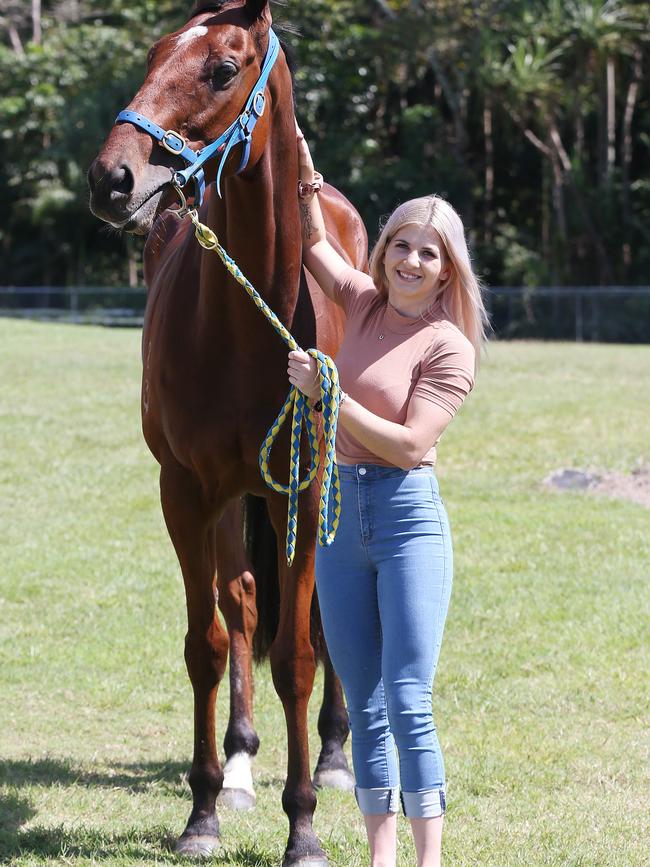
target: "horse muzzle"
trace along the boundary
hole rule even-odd
[[[170,169],[163,166],[147,166],[145,174],[136,184],[134,171],[127,162],[121,162],[114,165],[107,165],[99,156],[91,166],[88,172],[88,181],[90,192],[90,210],[100,219],[118,229],[139,234],[146,234],[150,229],[164,193],[171,180]]]

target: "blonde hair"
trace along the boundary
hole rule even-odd
[[[488,316],[482,298],[480,281],[473,271],[463,225],[459,216],[449,203],[438,195],[431,195],[408,201],[397,207],[384,224],[369,261],[370,274],[380,294],[388,298],[388,284],[384,264],[386,247],[401,227],[408,224],[431,227],[437,231],[444,245],[450,271],[450,276],[444,284],[439,297],[443,311],[449,320],[455,324],[474,346],[477,366],[479,362],[481,349],[486,339],[486,331],[489,326]]]

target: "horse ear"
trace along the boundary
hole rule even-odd
[[[254,19],[264,17],[270,24],[271,20],[271,15],[269,7],[269,0],[237,0],[195,0],[194,7],[192,13],[194,15],[204,12],[212,11],[216,13],[223,11],[232,4],[236,8],[245,8],[249,15]]]
[[[246,0],[246,9],[250,16],[254,18],[258,18],[263,17],[270,22],[271,17],[268,0]]]

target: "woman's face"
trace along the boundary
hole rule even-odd
[[[393,305],[407,314],[412,312],[416,315],[432,303],[436,298],[440,284],[448,278],[449,270],[444,245],[437,231],[431,227],[410,223],[400,227],[387,245],[384,256],[384,266],[389,288],[389,300]]]

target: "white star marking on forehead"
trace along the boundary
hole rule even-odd
[[[177,47],[178,47],[196,38],[206,35],[208,32],[208,28],[203,25],[196,25],[181,33],[177,38]]]

